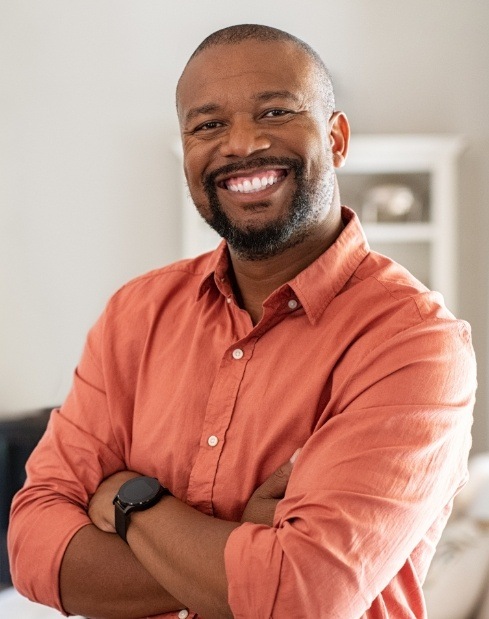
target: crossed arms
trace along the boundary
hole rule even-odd
[[[135,476],[133,472],[121,472],[113,475],[102,483],[91,500],[88,513],[94,525],[85,526],[74,536],[65,553],[60,574],[61,597],[66,612],[88,616],[120,619],[141,617],[190,607],[204,617],[232,617],[227,598],[227,583],[224,564],[224,548],[230,532],[241,524],[212,518],[199,512],[173,497],[166,497],[157,505],[142,514],[133,514],[127,538],[128,546],[115,534],[113,498],[124,481]],[[292,469],[292,462],[288,461],[281,466],[254,492],[243,514],[242,522],[254,522],[272,526],[277,501],[282,498]]]

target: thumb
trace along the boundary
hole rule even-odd
[[[278,499],[283,498],[295,461],[301,449],[298,449],[288,461],[284,463],[269,476],[258,489],[257,492],[261,498],[274,498]]]

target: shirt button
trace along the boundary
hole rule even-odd
[[[209,446],[214,447],[218,444],[219,440],[217,436],[213,435],[212,435],[208,438],[208,442],[207,440]]]
[[[238,360],[242,358],[244,355],[244,353],[242,349],[236,348],[238,349],[233,350],[233,351],[232,355],[234,359]]]
[[[188,610],[184,609],[182,609],[178,614],[178,619],[185,619],[187,618],[189,614]]]
[[[296,309],[298,307],[298,303],[296,299],[290,299],[288,302],[288,307],[292,310]]]

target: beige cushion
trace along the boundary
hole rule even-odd
[[[489,569],[489,532],[468,518],[463,518],[448,524],[439,543],[424,586],[425,595],[429,619],[468,619],[475,609],[485,591]],[[489,614],[483,618],[477,619],[489,619]]]

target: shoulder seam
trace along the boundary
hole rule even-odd
[[[415,294],[405,294],[404,299],[409,299],[414,305],[417,311],[420,320],[423,321],[427,319],[427,317],[424,317],[422,314],[418,304],[415,298]],[[368,277],[370,277],[378,283],[389,295],[393,299],[400,302],[401,299],[395,296],[395,295],[385,284],[385,283],[379,280],[376,276],[372,275]],[[420,291],[417,294],[421,294],[424,292]],[[366,281],[360,278],[358,278],[362,281]]]

